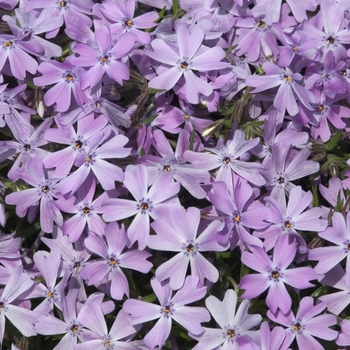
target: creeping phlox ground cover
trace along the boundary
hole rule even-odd
[[[137,350],[148,349],[211,350],[346,350],[350,343],[350,0],[0,0],[0,348],[17,350]]]

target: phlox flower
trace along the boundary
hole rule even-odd
[[[227,245],[221,245],[217,242],[216,237],[217,232],[223,228],[223,223],[217,220],[212,222],[200,233],[198,233],[200,222],[200,210],[194,207],[190,207],[186,210],[181,207],[170,212],[169,218],[165,220],[161,218],[155,220],[151,225],[157,235],[149,235],[147,242],[148,247],[155,250],[179,252],[172,258],[166,261],[159,266],[155,273],[157,279],[161,282],[169,278],[169,284],[172,289],[176,290],[182,287],[184,282],[189,264],[191,267],[191,275],[196,276],[199,280],[199,285],[203,287],[205,278],[214,283],[219,279],[219,272],[210,262],[205,259],[201,252],[208,251],[223,251],[227,249]],[[187,225],[183,225],[184,221]]]
[[[26,52],[26,45],[23,45],[21,41],[21,37],[14,36],[9,34],[0,34],[0,69],[5,73],[4,67],[7,62],[9,65],[9,69],[7,73],[8,75],[12,75],[16,78],[20,80],[24,80],[27,71],[28,72],[34,75],[36,73],[38,65],[37,61]]]
[[[83,184],[77,192],[77,196],[73,196],[67,199],[63,197],[59,196],[56,205],[62,212],[75,214],[63,223],[62,228],[63,233],[69,236],[69,242],[71,243],[76,241],[79,239],[85,228],[87,226],[89,230],[99,235],[103,235],[106,224],[103,221],[99,214],[103,212],[101,208],[103,201],[108,198],[105,192],[100,196],[94,200],[93,199],[96,188],[96,179],[90,174]]]
[[[128,189],[134,198],[134,200],[123,199],[119,198],[111,198],[104,201],[103,206],[104,213],[103,218],[108,222],[119,220],[136,215],[129,227],[127,233],[131,245],[137,241],[139,249],[144,249],[146,246],[146,240],[149,235],[150,225],[150,216],[154,219],[166,215],[176,207],[179,206],[177,201],[170,203],[169,200],[176,199],[176,194],[179,192],[180,184],[172,181],[170,173],[166,176],[158,177],[149,190],[149,177],[147,167],[142,164],[138,164],[136,170],[136,175],[128,170],[125,172],[124,183],[125,187]]]
[[[266,178],[266,186],[271,192],[270,196],[276,200],[282,208],[286,206],[286,195],[295,185],[293,181],[309,175],[315,174],[319,169],[319,163],[312,160],[307,160],[311,153],[306,147],[294,154],[290,142],[281,142],[273,145],[272,150],[271,162],[265,165],[266,170],[264,174]]]
[[[332,217],[332,226],[330,226],[322,232],[317,233],[320,237],[335,244],[333,245],[311,249],[309,253],[309,260],[316,260],[319,262],[315,267],[315,271],[319,274],[324,274],[340,262],[346,258],[346,270],[350,272],[350,249],[349,251],[350,243],[350,212],[347,213],[346,218],[339,212],[335,212]]]
[[[49,254],[45,251],[37,251],[33,257],[35,264],[41,275],[45,281],[45,284],[41,283],[36,284],[34,290],[31,295],[31,297],[45,297],[43,301],[34,311],[38,314],[43,313],[41,314],[53,313],[54,305],[61,310],[61,296],[66,286],[67,279],[67,275],[57,284],[57,279],[62,271],[61,257],[60,253],[52,250]]]
[[[28,165],[28,168],[23,169],[23,168],[18,169],[16,173],[16,180],[20,178],[33,187],[22,191],[13,192],[6,196],[5,200],[7,204],[16,205],[16,214],[20,217],[24,217],[27,213],[28,209],[32,208],[37,211],[40,203],[40,224],[43,231],[52,233],[54,221],[57,225],[61,226],[63,222],[63,218],[61,212],[55,205],[54,197],[56,197],[57,185],[58,179],[53,179],[45,176],[46,172],[44,171],[42,161],[38,158],[32,158]]]
[[[149,33],[138,30],[140,29],[145,29],[154,27],[157,25],[154,21],[158,19],[158,13],[155,11],[149,11],[139,16],[135,17],[136,0],[131,0],[120,2],[115,2],[110,0],[106,0],[99,8],[99,12],[109,21],[111,22],[111,31],[115,34],[120,34],[130,32],[136,36],[138,42],[144,45],[151,43],[151,37]]]
[[[207,298],[205,302],[206,306],[217,323],[220,328],[210,328],[204,327],[205,332],[199,335],[190,334],[191,337],[198,340],[198,344],[192,350],[210,350],[215,349],[236,350],[245,349],[258,350],[257,342],[259,337],[259,331],[251,330],[261,322],[262,317],[257,314],[252,315],[248,313],[250,303],[249,300],[243,300],[236,311],[238,297],[235,291],[228,289],[225,294],[223,301],[221,301],[212,295]]]
[[[233,172],[252,183],[258,186],[261,186],[265,184],[265,178],[259,173],[262,169],[261,164],[256,162],[252,163],[240,160],[239,159],[242,155],[254,148],[259,142],[259,138],[255,138],[251,140],[246,140],[244,132],[240,130],[236,130],[232,139],[228,140],[225,145],[223,140],[219,139],[215,148],[207,147],[203,149],[203,152],[196,152],[188,150],[184,152],[184,159],[190,162],[198,168],[202,169],[211,170],[218,169],[216,176],[216,181],[221,181],[226,182],[228,189],[232,194],[233,188],[232,172]]]
[[[82,276],[86,281],[88,285],[98,284],[106,275],[110,289],[110,294],[113,299],[121,300],[125,294],[129,297],[129,284],[121,268],[131,269],[145,273],[149,272],[152,266],[150,262],[145,260],[152,255],[146,251],[134,250],[129,250],[125,251],[125,247],[128,242],[126,233],[124,227],[119,228],[118,224],[115,222],[106,226],[104,238],[90,231],[88,238],[85,239],[84,244],[88,251],[99,256],[101,258],[87,262],[82,271]]]
[[[212,93],[213,89],[210,85],[195,74],[192,70],[197,70],[201,72],[207,72],[213,70],[226,68],[229,64],[221,61],[225,56],[223,49],[217,46],[203,51],[202,43],[204,38],[204,32],[198,27],[193,28],[190,32],[186,25],[182,24],[177,27],[176,32],[178,40],[178,49],[169,46],[166,42],[161,39],[156,39],[152,41],[151,45],[154,51],[146,51],[147,55],[155,60],[171,67],[164,70],[159,70],[160,74],[148,83],[151,88],[168,90],[172,89],[179,80],[183,76],[185,80],[186,98],[188,102],[195,104],[199,102],[199,94],[203,94],[204,96],[208,96]]]
[[[202,287],[198,288],[198,278],[193,276],[188,276],[182,288],[172,297],[172,291],[168,283],[161,283],[155,277],[151,279],[151,285],[161,305],[149,303],[141,300],[131,299],[126,300],[123,305],[123,311],[129,316],[127,317],[131,324],[136,325],[149,321],[158,319],[157,323],[145,336],[144,341],[147,347],[151,349],[157,347],[162,348],[170,333],[173,320],[195,335],[201,334],[204,330],[200,323],[210,321],[209,311],[202,307],[193,307],[185,305],[203,298],[206,293],[207,287]]]
[[[327,304],[327,310],[338,316],[350,303],[350,273],[348,272],[346,273],[339,263],[330,270],[324,274],[318,275],[319,282],[323,285],[329,286],[340,291],[333,293],[322,295],[317,299]]]
[[[278,90],[273,103],[278,112],[285,113],[286,110],[290,116],[295,116],[299,111],[295,96],[296,95],[302,104],[311,111],[313,108],[310,103],[316,103],[315,98],[312,92],[295,82],[303,80],[301,74],[292,72],[289,68],[282,68],[271,62],[267,62],[262,65],[266,75],[260,76],[251,75],[246,80],[246,84],[255,88],[251,93],[257,93],[279,86]]]
[[[125,312],[122,309],[117,315],[112,326],[108,332],[108,330],[105,317],[100,306],[95,303],[89,303],[84,305],[79,314],[78,320],[84,327],[88,328],[91,332],[82,343],[75,345],[74,350],[112,350],[116,349],[127,350],[139,350],[139,348],[131,344],[128,340],[137,332],[138,328],[131,325],[126,316]]]
[[[79,168],[73,172],[67,177],[60,182],[59,186],[61,194],[74,194],[92,172],[96,177],[104,190],[110,190],[115,188],[115,181],[122,181],[124,176],[123,171],[120,167],[109,162],[105,159],[120,158],[125,158],[130,154],[131,150],[130,148],[123,148],[129,140],[125,135],[117,135],[106,141],[106,139],[109,134],[108,130],[102,130],[94,135],[94,139],[89,146],[87,150],[80,159]]]
[[[304,238],[299,234],[299,230],[304,231],[324,231],[328,225],[328,221],[320,218],[320,217],[325,214],[325,210],[319,207],[310,208],[313,198],[311,191],[305,193],[299,185],[290,190],[288,202],[286,208],[271,197],[265,198],[271,215],[267,220],[271,225],[260,230],[256,230],[253,235],[264,239],[264,248],[268,251],[272,249],[275,245],[276,240],[282,235],[289,235],[302,245],[306,245]]]
[[[345,319],[341,322],[340,327],[341,325],[341,331],[338,336],[336,340],[336,344],[340,346],[349,346],[350,344],[350,321],[346,319]]]
[[[42,148],[40,148],[48,143],[45,137],[45,131],[52,125],[52,118],[46,118],[36,129],[32,127],[11,130],[13,134],[18,141],[0,141],[0,148],[2,153],[0,155],[0,162],[7,158],[11,157],[17,154],[17,156],[12,166],[7,175],[9,179],[15,180],[16,177],[15,172],[20,168],[27,168],[32,158],[37,158],[42,159],[50,153]],[[8,152],[4,152],[6,148]]]
[[[318,315],[326,308],[326,303],[318,303],[317,305],[313,305],[313,297],[304,297],[300,302],[298,311],[295,316],[291,310],[287,312],[283,312],[280,310],[274,313],[270,309],[266,315],[273,321],[286,327],[286,336],[281,349],[287,349],[295,338],[296,339],[299,350],[308,350],[312,349],[319,350],[323,350],[324,348],[314,337],[326,340],[334,340],[337,336],[338,332],[329,328],[337,323],[336,316],[329,314]]]
[[[268,255],[262,248],[255,246],[250,247],[252,252],[244,251],[242,254],[242,263],[250,268],[259,272],[259,274],[249,274],[244,276],[238,288],[246,290],[241,297],[251,299],[258,296],[269,288],[266,299],[266,304],[274,314],[279,307],[285,314],[289,311],[292,305],[292,300],[285,286],[285,283],[295,288],[302,289],[308,288],[314,286],[309,281],[317,278],[315,271],[310,267],[301,267],[288,269],[296,254],[296,244],[294,240],[291,244],[288,236],[280,236],[276,242],[272,259]]]
[[[69,146],[60,150],[47,154],[43,161],[44,164],[47,169],[51,168],[55,168],[52,175],[55,178],[63,178],[67,176],[76,160],[78,156],[88,151],[88,147],[93,138],[91,137],[106,127],[108,120],[101,115],[95,119],[93,114],[89,114],[86,116],[78,120],[77,125],[77,130],[75,130],[73,126],[63,129],[59,123],[57,128],[51,128],[45,132],[45,137],[48,141],[64,145],[69,145]]]
[[[91,0],[67,0],[63,1],[57,0],[31,0],[30,5],[32,9],[44,9],[49,12],[52,17],[56,17],[63,18],[66,26],[68,28],[70,27],[70,23],[73,23],[77,20],[82,21],[91,27],[93,21],[85,14],[91,14],[93,3]],[[51,38],[55,37],[58,33],[60,28],[46,32],[46,38]]]
[[[71,63],[77,66],[86,67],[91,67],[80,77],[80,87],[84,90],[90,87],[93,88],[96,86],[100,87],[103,75],[106,74],[121,85],[123,85],[123,80],[128,80],[130,75],[129,69],[127,65],[119,60],[128,54],[131,50],[135,42],[136,36],[131,33],[126,33],[120,36],[120,38],[114,43],[109,27],[104,26],[99,28],[95,32],[95,38],[97,47],[91,47],[85,44],[78,44],[74,46],[73,51],[74,53],[80,55],[71,58]]]
[[[160,155],[160,157],[153,155],[147,155],[141,158],[139,161],[146,165],[151,179],[158,177],[167,176],[166,173],[171,173],[174,180],[178,181],[182,186],[188,190],[191,195],[198,199],[206,197],[206,193],[201,186],[201,183],[208,183],[210,179],[209,173],[204,169],[199,169],[192,164],[188,164],[183,157],[184,152],[189,148],[190,138],[190,133],[186,130],[181,130],[177,141],[175,153],[161,129],[153,131],[153,142],[156,149]]]
[[[233,193],[229,192],[224,182],[214,182],[213,187],[208,196],[214,207],[224,216],[225,224],[225,228],[220,232],[218,232],[216,236],[219,243],[225,245],[229,242],[231,251],[235,248],[239,240],[246,246],[254,245],[262,247],[262,242],[258,239],[249,233],[249,229],[262,229],[269,225],[267,220],[270,216],[269,210],[260,203],[256,202],[252,187],[245,181],[237,177],[234,180]]]
[[[16,305],[14,303],[18,297],[25,293],[28,293],[32,287],[34,283],[30,276],[24,273],[23,272],[23,266],[18,266],[13,270],[7,283],[0,297],[0,346],[2,346],[5,329],[5,317],[26,337],[34,336],[36,333],[33,326],[37,319],[33,311],[27,309]]]
[[[84,71],[81,67],[76,67],[71,61],[72,55],[63,62],[64,63],[53,60],[47,62],[43,62],[39,65],[38,70],[42,75],[42,76],[34,78],[34,83],[38,86],[46,86],[56,84],[44,94],[44,101],[46,106],[50,106],[56,103],[55,110],[59,112],[65,112],[74,104],[75,100],[81,108],[84,102],[87,102],[87,98],[80,88],[80,78]],[[72,99],[72,95],[74,96],[74,100]]]
[[[42,11],[34,10],[26,12],[26,10],[22,8],[17,8],[15,11],[15,16],[10,16],[4,15],[2,18],[3,21],[7,22],[14,35],[19,38],[18,40],[28,53],[38,56],[42,59],[47,60],[53,57],[60,57],[62,54],[62,48],[58,45],[46,40],[42,38],[39,34],[59,29],[62,26],[63,22],[62,18],[58,17],[52,17],[51,11],[47,9],[43,9]]]

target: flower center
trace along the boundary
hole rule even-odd
[[[100,60],[102,63],[106,63],[108,61],[108,57],[109,56],[105,55],[101,57]]]
[[[31,149],[30,144],[25,144],[23,147],[23,148],[25,151],[29,151]]]
[[[73,325],[70,329],[72,332],[77,333],[78,333],[79,329],[78,325]]]
[[[293,46],[293,48],[292,48],[294,52],[298,52],[298,47],[297,46]]]
[[[186,120],[190,118],[189,115],[187,115],[187,114],[182,117]]]
[[[170,172],[171,170],[171,166],[169,165],[164,165],[163,167],[163,171],[166,172]]]
[[[224,165],[225,164],[229,164],[230,162],[230,158],[229,157],[225,157],[223,160]]]
[[[317,108],[318,111],[321,112],[324,110],[324,105],[318,105]]]
[[[87,163],[91,163],[92,161],[91,157],[89,156],[85,158],[85,160]]]
[[[163,313],[168,314],[171,312],[170,307],[169,305],[166,305],[162,310]]]
[[[52,291],[48,291],[47,293],[47,297],[52,298],[54,297],[54,293]]]
[[[74,78],[72,74],[68,73],[67,75],[66,73],[66,79],[68,82],[73,81]]]
[[[291,222],[290,221],[286,221],[284,222],[284,226],[286,229],[290,229],[292,226]]]
[[[8,47],[12,46],[13,42],[11,41],[6,41],[4,44],[4,46]]]
[[[81,266],[80,262],[75,262],[73,268],[75,271],[80,271],[81,267]]]
[[[330,45],[328,44],[333,44],[335,40],[336,39],[331,36],[330,35],[327,39],[327,44]]]
[[[187,69],[188,67],[188,63],[185,61],[184,61],[180,63],[180,67],[183,69]]]
[[[50,189],[49,188],[49,187],[45,185],[46,186],[42,186],[41,190],[43,191],[41,192],[48,193]]]
[[[103,342],[103,345],[107,347],[110,347],[111,345],[111,343],[109,339],[105,339]]]
[[[286,180],[282,177],[278,177],[280,178],[276,181],[280,184],[283,184],[285,181]]]
[[[124,22],[125,26],[129,27],[132,26],[133,22],[131,19],[126,20]]]
[[[293,327],[294,331],[300,331],[301,327],[302,328],[300,324],[298,323],[296,323],[296,325],[295,323]]]
[[[235,336],[235,331],[233,329],[229,329],[227,332],[228,339],[229,338],[231,338]]]
[[[88,207],[84,207],[83,210],[84,215],[85,214],[89,214],[90,212],[90,208]]]
[[[76,140],[74,143],[75,148],[80,149],[82,146],[82,142],[80,140]]]
[[[149,207],[147,203],[143,202],[140,207],[142,210],[147,210]]]
[[[290,82],[292,81],[292,78],[288,75],[285,74],[283,78],[285,81]]]
[[[117,265],[117,260],[113,259],[115,258],[110,258],[109,265],[109,266],[113,266]]]
[[[236,222],[240,222],[241,220],[241,218],[239,214],[236,214],[234,218],[234,219]]]
[[[271,274],[272,278],[277,279],[280,275],[278,271],[272,271]]]
[[[95,108],[100,108],[102,104],[101,101],[96,101],[94,105]]]
[[[61,1],[60,4],[61,7],[65,7],[67,5],[67,1]]]
[[[261,21],[257,22],[258,27],[262,29],[265,28],[266,24],[264,21],[260,20]]]
[[[187,252],[192,253],[193,253],[193,252],[195,248],[196,247],[191,244],[190,244],[186,247],[187,251]]]

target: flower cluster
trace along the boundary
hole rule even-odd
[[[348,0],[205,0],[103,0],[1,0],[0,49],[0,347],[25,350],[34,348],[46,350],[185,349],[228,350],[344,349],[350,345],[350,224],[350,4]]]

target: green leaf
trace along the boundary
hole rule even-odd
[[[163,18],[166,11],[166,6],[164,6],[158,14],[159,17],[158,18],[155,22],[156,23],[160,22],[162,18]]]
[[[335,133],[326,144],[327,147],[329,151],[334,149],[337,145],[339,140],[341,139],[342,133],[343,132],[339,131]]]
[[[175,15],[176,16],[180,9],[179,5],[178,0],[173,0],[172,3],[172,11],[173,15]]]
[[[153,95],[160,92],[164,92],[167,90],[163,89],[157,89],[151,88],[149,87],[148,89],[150,94],[154,94]]]
[[[157,114],[153,115],[151,115],[151,116],[145,119],[144,123],[147,125],[151,124],[154,119],[159,115]]]
[[[193,151],[194,147],[194,142],[195,128],[193,128],[190,140],[189,146],[189,150]]]
[[[314,207],[318,207],[319,205],[318,191],[317,186],[312,186],[313,200],[313,205]]]

